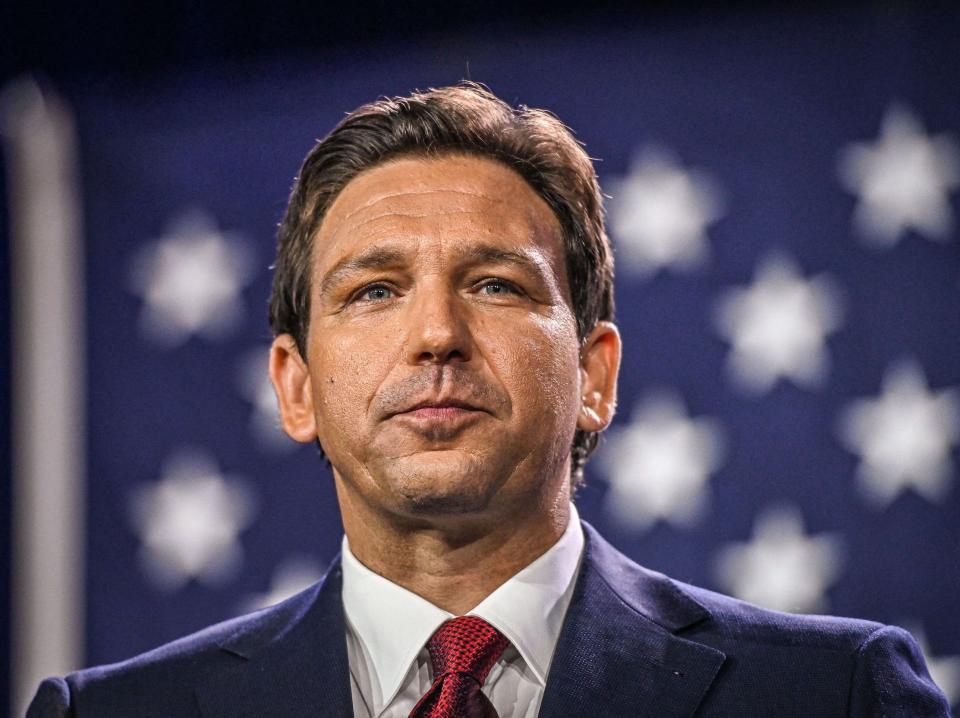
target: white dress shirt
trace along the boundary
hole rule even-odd
[[[358,718],[405,718],[433,683],[432,668],[425,644],[436,629],[453,615],[368,569],[351,552],[345,536],[342,545],[343,599],[347,625],[347,642],[354,716]],[[571,504],[570,519],[564,534],[550,549],[499,587],[466,615],[479,616],[498,629],[511,643],[491,671],[482,689],[502,718],[534,718],[538,713],[553,655],[573,589],[584,545],[584,536],[575,507]]]

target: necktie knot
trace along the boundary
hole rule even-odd
[[[495,628],[479,617],[473,616],[461,616],[445,622],[428,641],[427,645],[434,671],[435,679],[448,673],[468,674],[481,685],[509,643],[507,639]]]

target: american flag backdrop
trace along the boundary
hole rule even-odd
[[[78,631],[78,664],[109,663],[283,597],[317,579],[338,550],[341,529],[329,471],[313,447],[300,447],[281,435],[264,365],[271,336],[265,319],[275,232],[293,176],[307,150],[349,110],[377,97],[474,78],[509,102],[550,109],[575,130],[595,162],[608,200],[608,226],[615,248],[618,319],[625,345],[617,415],[577,497],[581,515],[636,561],[680,579],[782,610],[841,614],[904,625],[921,641],[934,678],[955,707],[960,703],[960,82],[960,11],[903,5],[830,11],[733,13],[716,22],[674,19],[658,23],[566,25],[543,33],[438,37],[428,44],[366,47],[194,71],[134,86],[89,82],[57,87],[74,129],[79,282],[75,301],[83,336],[59,361],[81,365],[77,426],[84,426],[78,464],[80,536],[74,546],[83,601],[68,618]]]

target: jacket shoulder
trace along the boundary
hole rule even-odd
[[[710,620],[694,629],[703,637],[713,634],[720,642],[735,641],[739,644],[767,645],[852,653],[872,634],[885,625],[867,620],[826,615],[796,614],[767,609],[729,596],[668,578],[680,590],[692,597],[710,613]]]
[[[911,635],[901,628],[865,620],[832,616],[791,614],[769,610],[717,593],[677,582],[673,583],[707,609],[711,618],[692,629],[685,637],[717,648],[728,655],[724,670],[727,680],[718,682],[712,698],[721,704],[755,693],[754,698],[770,705],[787,698],[787,703],[795,706],[813,696],[817,705],[831,705],[848,716],[950,716],[946,700],[929,675],[921,650]]]
[[[930,678],[917,642],[905,630],[866,620],[830,616],[793,614],[770,610],[671,578],[637,565],[605,541],[587,524],[588,561],[625,604],[679,640],[715,649],[724,659],[698,714],[703,716],[756,715],[762,706],[763,715],[802,716],[837,715],[860,716],[950,716],[945,699]]]
[[[58,716],[89,716],[138,715],[144,718],[175,715],[182,716],[198,715],[193,690],[214,674],[245,661],[249,647],[264,645],[283,633],[285,627],[308,607],[317,588],[316,585],[282,603],[214,625],[123,661],[84,669],[60,678],[51,678],[42,683],[27,713],[28,718],[44,718]]]
[[[750,645],[793,646],[804,645],[850,652],[881,624],[869,621],[836,617],[792,614],[765,609],[738,599],[676,580],[656,571],[641,566],[612,546],[591,527],[584,523],[589,561],[621,600],[658,625],[678,635],[695,636],[703,643],[735,646]]]

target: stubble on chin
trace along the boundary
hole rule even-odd
[[[397,511],[410,516],[419,516],[424,518],[476,514],[485,511],[506,479],[491,471],[488,460],[476,455],[445,458],[433,457],[420,452],[393,459],[382,465],[375,480],[381,490],[390,495]]]

